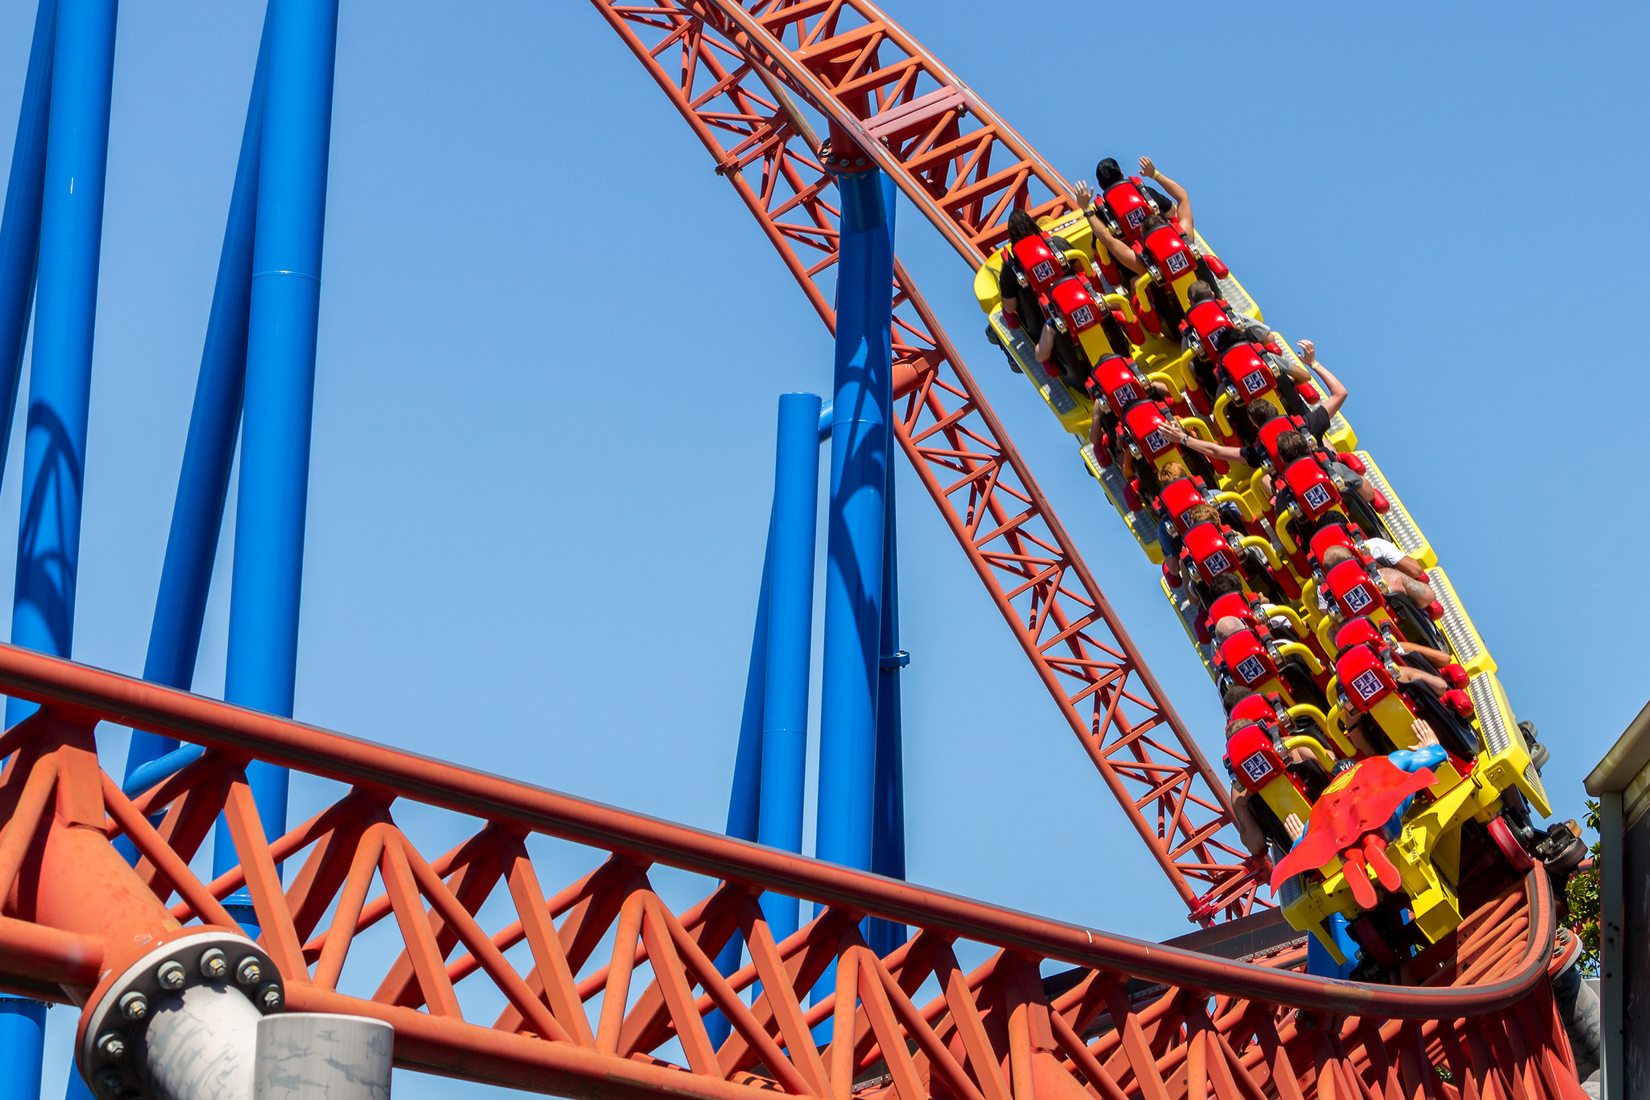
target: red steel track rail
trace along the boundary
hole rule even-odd
[[[702,832],[8,646],[0,646],[0,693],[40,702],[44,709],[0,738],[0,944],[0,989],[81,1002],[120,968],[160,929],[120,931],[120,909],[168,904],[176,922],[232,927],[221,901],[244,883],[293,1010],[360,1013],[392,1024],[397,1065],[561,1095],[736,1100],[773,1092],[824,1098],[1019,1100],[1215,1097],[1580,1097],[1548,985],[1554,908],[1540,873],[1475,912],[1425,988],[1363,986],[1222,960],[1043,919]],[[208,749],[202,759],[131,798],[99,767],[95,740],[100,723],[140,726]],[[321,808],[282,837],[265,838],[244,769],[253,758],[299,771]],[[768,890],[818,905],[817,918],[782,943],[774,943],[757,901]],[[202,842],[222,813],[245,863],[209,884],[193,872]],[[912,939],[880,959],[858,933],[867,914],[911,925]],[[728,941],[740,942],[750,962],[725,978],[711,962]],[[703,1021],[714,1010],[729,1017],[733,1034],[716,1047]],[[125,835],[140,855],[134,870],[113,854],[109,843]],[[418,835],[466,838],[443,852],[426,854]],[[806,1001],[828,969],[835,983],[818,1005]],[[298,868],[285,888],[277,866]],[[813,1030],[829,1020],[834,1043]]]
[[[827,326],[835,326],[831,299],[837,240],[834,176],[817,154],[816,121],[836,135],[834,157],[872,157],[972,267],[979,265],[1015,205],[1048,214],[1068,204],[1065,182],[968,88],[874,6],[861,0],[769,0],[742,5],[732,0],[677,0],[641,5],[592,0],[709,150]],[[905,270],[896,265],[895,428],[899,442],[1067,721],[1196,922],[1243,915],[1262,902],[1231,831],[1226,790],[1160,688],[975,381]]]

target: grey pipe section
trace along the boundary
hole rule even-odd
[[[257,1023],[257,1050],[254,1100],[389,1100],[393,1049],[393,1028],[385,1023],[364,1017],[328,1014],[290,1013],[267,1016]]]
[[[222,982],[194,985],[155,1004],[147,1026],[144,1075],[156,1100],[245,1100],[252,1095],[260,1013],[248,999]]]

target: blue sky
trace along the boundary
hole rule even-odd
[[[722,826],[767,513],[776,394],[830,387],[830,344],[776,258],[685,126],[595,12],[577,4],[354,1],[340,24],[297,710],[301,719],[699,826]],[[1103,155],[1151,155],[1195,196],[1199,227],[1288,336],[1310,336],[1353,392],[1346,411],[1425,529],[1499,662],[1512,700],[1554,749],[1547,777],[1563,817],[1581,813],[1581,779],[1646,699],[1646,592],[1635,550],[1650,533],[1640,498],[1647,378],[1638,262],[1650,244],[1640,73],[1649,12],[1641,5],[1223,5],[1120,36],[1128,16],[1073,0],[1013,5],[1016,34],[1003,33],[1001,3],[890,3],[895,14],[1072,179]],[[76,643],[79,659],[135,674],[142,661],[259,29],[261,4],[126,4],[117,54]],[[910,876],[949,890],[1152,939],[1186,930],[1178,904],[1138,846],[909,469],[900,475]],[[1218,705],[1144,561],[1034,394],[983,341],[965,267],[907,208],[899,248],[1205,751],[1218,756]],[[10,149],[33,5],[0,7],[0,147]],[[219,564],[196,689],[221,692],[228,602],[227,552]],[[1136,48],[1134,92],[1104,70],[1102,48]],[[0,516],[16,516],[19,447],[13,446]],[[58,1096],[65,1065],[59,1043],[45,1091]],[[451,1095],[448,1085],[406,1081],[408,1095]]]

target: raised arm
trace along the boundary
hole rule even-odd
[[[1178,422],[1170,420],[1164,424],[1164,429],[1179,445],[1217,461],[1234,462],[1247,467],[1240,449],[1199,438],[1190,434]]]
[[[1096,449],[1097,455],[1103,444],[1103,414],[1105,410],[1103,400],[1096,397],[1091,407],[1091,425],[1089,433],[1089,442]]]
[[[1348,391],[1344,384],[1317,359],[1313,341],[1304,339],[1298,345],[1301,360],[1313,369],[1324,384],[1326,391],[1323,397],[1322,406],[1327,414],[1332,417],[1342,408],[1348,396]]]
[[[1130,246],[1116,237],[1098,218],[1090,215],[1091,227],[1097,239],[1120,266],[1136,274],[1143,274],[1146,270],[1143,262]]]
[[[1184,188],[1172,179],[1160,173],[1149,156],[1142,156],[1139,161],[1140,168],[1143,174],[1159,183],[1176,203],[1175,217],[1182,231],[1189,239],[1195,232],[1192,209],[1188,195]]]

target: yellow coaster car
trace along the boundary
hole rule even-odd
[[[1445,939],[1481,895],[1532,865],[1517,834],[1529,832],[1529,812],[1546,817],[1551,809],[1525,741],[1492,674],[1475,677],[1472,693],[1489,704],[1481,715],[1485,744],[1475,760],[1465,763],[1434,745],[1361,761],[1336,776],[1313,807],[1304,836],[1274,868],[1273,883],[1291,925],[1312,933],[1338,963],[1347,961],[1329,926],[1333,914],[1345,918],[1365,957],[1380,969],[1396,969],[1415,951]]]
[[[1084,462],[1151,561],[1163,565],[1162,590],[1222,692],[1241,687],[1228,702],[1234,811],[1259,866],[1258,843],[1281,855],[1274,885],[1286,916],[1344,966],[1347,926],[1366,974],[1402,978],[1406,961],[1448,936],[1480,897],[1540,857],[1557,876],[1580,844],[1564,825],[1538,832],[1531,819],[1551,813],[1531,746],[1494,677],[1496,666],[1420,527],[1343,416],[1335,412],[1312,457],[1284,459],[1278,444],[1286,431],[1305,432],[1319,378],[1263,320],[1254,298],[1198,237],[1160,226],[1141,244],[1146,273],[1132,277],[1096,250],[1087,216],[1076,211],[1037,222],[1038,233],[994,250],[974,275],[974,292],[990,337],[1080,444]],[[1393,557],[1375,539],[1396,545],[1405,577],[1422,576],[1436,599],[1423,607],[1392,574]],[[1240,550],[1253,562],[1232,586],[1225,567]],[[1261,403],[1286,415],[1268,420],[1249,415]],[[1348,551],[1328,564],[1331,541]]]

